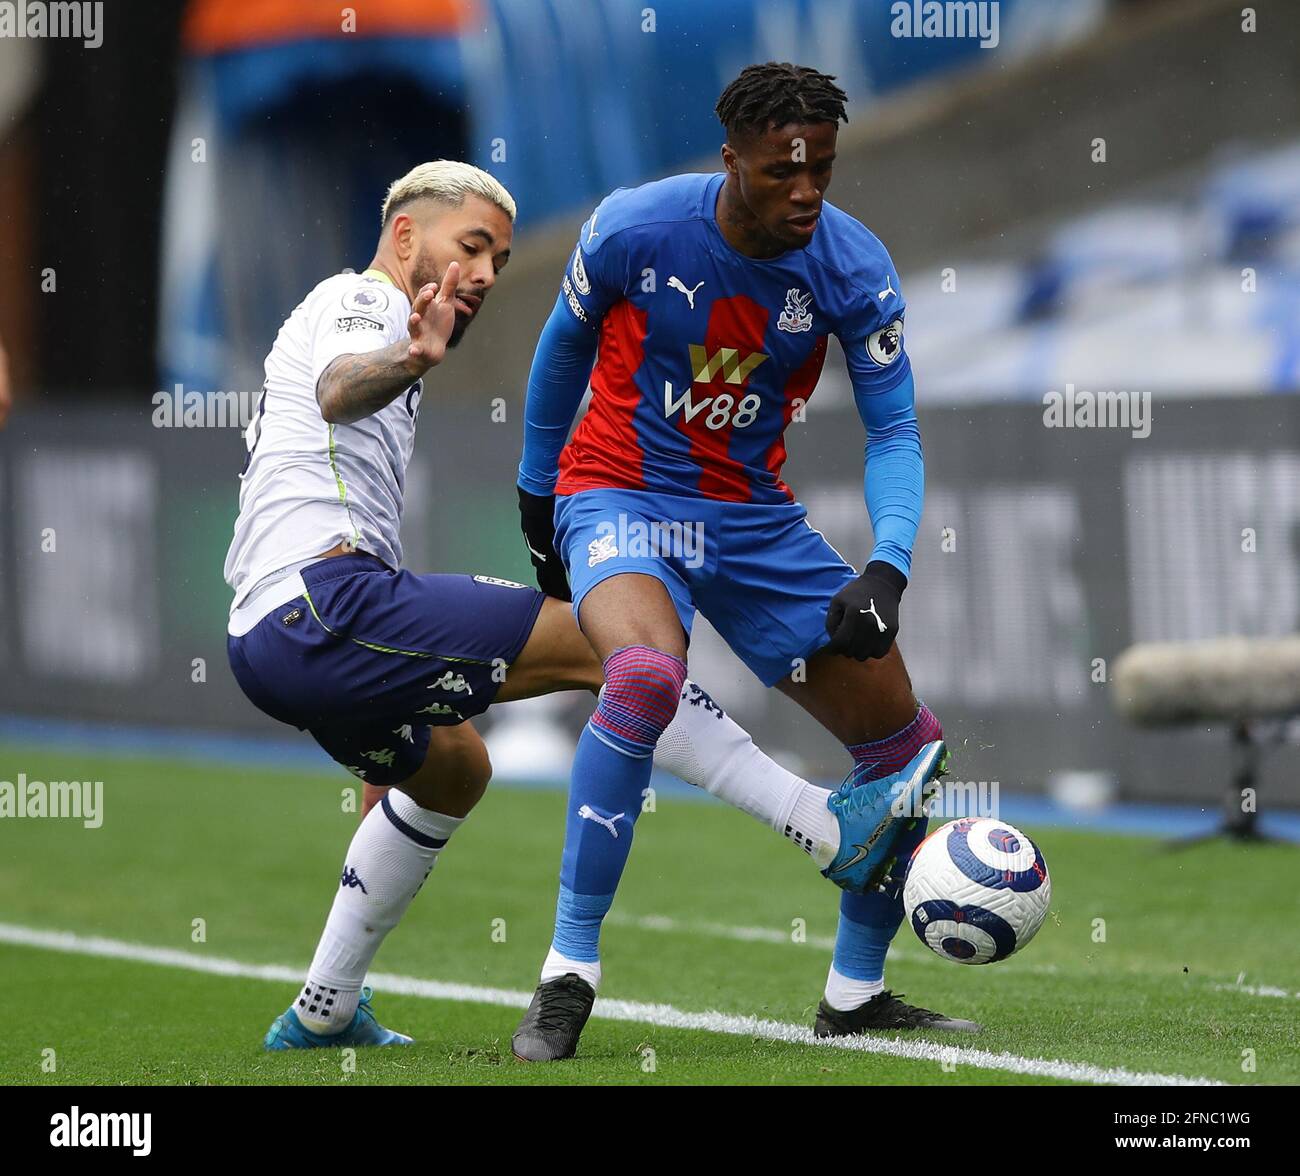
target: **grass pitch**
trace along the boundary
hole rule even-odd
[[[496,788],[465,824],[375,963],[382,973],[446,984],[439,999],[378,989],[374,1004],[382,1022],[416,1036],[414,1048],[356,1051],[355,1068],[335,1051],[269,1055],[259,1048],[266,1026],[289,1002],[314,948],[356,819],[341,800],[353,782],[339,771],[308,775],[0,744],[0,779],[103,779],[105,820],[98,830],[71,820],[6,819],[0,823],[1,1083],[678,1084],[704,1083],[909,1084],[1022,1083],[1096,1078],[1090,1067],[1236,1083],[1300,1083],[1295,1037],[1300,1001],[1300,942],[1292,932],[1300,891],[1300,848],[1212,844],[1171,852],[1149,839],[1029,827],[1053,873],[1054,911],[1025,954],[991,967],[963,968],[934,958],[904,927],[892,952],[886,982],[909,1000],[983,1022],[978,1036],[890,1035],[908,1057],[771,1040],[772,1032],[716,1017],[684,1023],[677,1012],[750,1016],[777,1023],[809,1026],[828,966],[838,894],[793,847],[721,804],[665,798],[638,823],[636,848],[603,938],[604,997],[672,1008],[620,1007],[616,1019],[593,1017],[574,1062],[531,1068],[511,1060],[508,1040],[520,1014],[510,995],[531,993],[550,933],[563,828],[563,793]],[[19,928],[80,935],[67,951],[21,944]],[[136,959],[120,943],[178,952],[179,967]],[[927,1039],[968,1052],[920,1057]],[[258,965],[288,965],[269,979],[248,974]],[[237,975],[208,972],[223,960],[238,961]],[[1071,1063],[1053,1077],[1040,1059]]]

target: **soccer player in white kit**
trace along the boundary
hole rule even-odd
[[[482,739],[466,720],[499,702],[568,689],[600,690],[602,667],[565,603],[528,587],[487,576],[414,574],[401,568],[400,524],[406,473],[426,381],[470,325],[509,258],[516,204],[492,176],[463,162],[437,161],[420,165],[392,185],[385,200],[378,252],[365,272],[337,274],[322,281],[288,317],[266,359],[264,392],[246,435],[249,453],[241,479],[240,510],[224,573],[235,594],[228,626],[230,666],[246,696],[268,715],[309,732],[332,757],[368,784],[388,789],[363,819],[348,849],[332,907],[302,990],[265,1036],[266,1049],[410,1043],[376,1021],[363,981],[380,943],[401,918],[443,849],[485,790],[491,770]],[[825,804],[831,794],[778,767],[696,684],[686,682],[678,712],[655,753],[659,765],[761,819],[814,858],[866,834]]]

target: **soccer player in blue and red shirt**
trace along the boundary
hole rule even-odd
[[[910,853],[924,835],[923,797],[947,764],[939,720],[916,699],[894,640],[923,496],[923,466],[898,277],[884,246],[860,222],[826,201],[846,95],[830,77],[806,67],[772,63],[747,67],[721,96],[716,111],[726,131],[722,173],[681,175],[610,194],[585,223],[535,354],[529,381],[519,488],[524,531],[543,590],[571,600],[580,625],[603,663],[606,687],[579,743],[573,770],[555,934],[536,995],[513,1040],[514,1053],[527,1061],[572,1056],[599,982],[598,937],[626,861],[657,741],[678,705],[692,620],[698,608],[756,676],[790,697],[844,744],[855,766],[821,811],[785,812],[785,829],[844,890],[834,958],[814,1031],[828,1037],[874,1029],[973,1029],[977,1026],[907,1005],[883,988],[884,954],[902,919],[901,880]],[[787,428],[816,387],[830,334],[840,341],[867,436],[865,494],[875,542],[861,576],[812,527],[781,475]],[[857,844],[839,844],[834,835],[836,809],[870,810],[872,833]],[[589,380],[593,399],[572,440],[564,444]]]

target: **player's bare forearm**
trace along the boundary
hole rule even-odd
[[[458,262],[450,262],[439,285],[426,284],[417,292],[407,323],[409,338],[371,352],[340,356],[327,366],[317,383],[316,393],[323,419],[330,423],[351,423],[369,416],[385,407],[428,370],[443,360],[455,322],[455,301],[460,269]]]
[[[317,384],[317,399],[325,422],[343,424],[355,422],[383,409],[428,370],[428,363],[409,354],[409,341],[403,340],[376,351],[337,357],[323,372]]]

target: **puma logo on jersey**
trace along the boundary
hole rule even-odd
[[[694,310],[694,295],[705,282],[701,281],[692,288],[688,289],[678,277],[674,275],[668,279],[668,286],[680,292],[686,296],[691,310]]]
[[[613,838],[617,839],[619,835],[614,822],[624,817],[625,813],[621,812],[610,818],[603,817],[584,803],[578,810],[578,816],[583,819],[591,820],[607,829]]]
[[[897,292],[892,287],[892,276],[887,275],[887,286],[877,294],[878,300],[883,302],[887,296],[892,296],[897,297]]]

